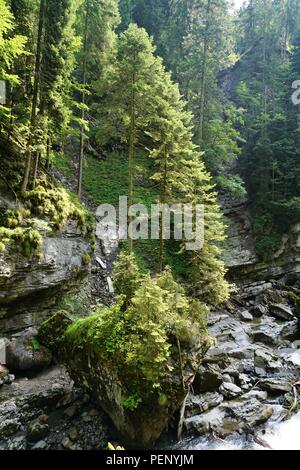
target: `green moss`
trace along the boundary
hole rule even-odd
[[[82,261],[85,266],[88,266],[91,262],[91,256],[87,253],[85,253],[82,257]]]
[[[39,232],[31,228],[26,228],[18,227],[14,229],[4,228],[6,227],[0,227],[0,240],[2,252],[6,249],[9,244],[15,243],[19,244],[23,252],[24,256],[31,257],[42,245],[43,240]]]

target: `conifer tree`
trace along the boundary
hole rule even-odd
[[[97,83],[98,92],[105,85],[106,79],[106,73],[110,69],[115,51],[115,41],[116,39],[115,30],[118,25],[120,20],[117,0],[84,0],[80,13],[81,20],[78,29],[82,38],[82,49],[79,58],[80,65],[78,69],[81,94],[79,127],[80,125],[80,133],[79,156],[77,190],[78,197],[81,197],[84,165],[85,141],[88,128],[94,126],[88,121],[93,121],[91,115],[92,111],[89,105],[95,97],[95,84]],[[86,116],[88,111],[90,116]]]

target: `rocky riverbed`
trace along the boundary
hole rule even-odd
[[[273,447],[275,438],[268,443],[267,435],[281,423],[289,422],[299,409],[300,351],[300,341],[299,326],[294,307],[290,300],[290,289],[277,282],[265,284],[258,290],[256,286],[245,295],[235,298],[229,309],[211,314],[209,320],[209,333],[216,338],[216,345],[210,349],[198,373],[186,405],[184,428],[184,439],[178,444],[169,433],[163,437],[159,446],[171,448],[187,448],[191,449],[232,447],[242,448]],[[6,370],[2,371],[3,384],[0,388],[0,449],[104,449],[109,441],[119,441],[110,422],[89,396],[76,388],[62,367],[55,366],[40,372],[32,372],[16,378]],[[178,423],[174,419],[173,432]]]

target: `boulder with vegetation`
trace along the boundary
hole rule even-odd
[[[115,279],[123,290],[115,306],[101,310],[85,318],[72,321],[65,312],[60,312],[46,322],[40,329],[40,337],[43,343],[51,347],[67,365],[70,375],[78,385],[82,386],[95,396],[101,406],[110,417],[128,444],[144,447],[149,447],[157,440],[173,415],[181,406],[193,382],[196,373],[211,343],[211,338],[206,334],[205,323],[207,308],[195,300],[187,298],[183,289],[174,281],[171,271],[167,269],[156,277],[141,274],[134,264],[133,258],[122,255],[116,269]]]

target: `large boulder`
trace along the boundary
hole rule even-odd
[[[38,332],[35,328],[30,328],[14,336],[7,346],[6,351],[6,363],[9,368],[14,371],[22,371],[37,370],[49,366],[52,360],[52,355],[49,349],[39,344],[39,342],[36,337]]]
[[[147,380],[141,383],[140,378],[134,370],[127,370],[125,365],[120,371],[119,363],[110,354],[99,347],[93,348],[90,338],[82,343],[77,336],[71,337],[68,333],[64,335],[68,326],[72,325],[72,319],[64,312],[59,312],[41,326],[39,339],[47,345],[51,346],[66,365],[69,373],[76,384],[82,387],[97,400],[100,406],[110,417],[118,431],[123,435],[123,440],[126,445],[145,448],[151,447],[167,426],[171,417],[179,410],[193,381],[205,354],[210,345],[211,338],[198,335],[191,343],[183,344],[179,355],[177,347],[173,347],[167,365],[163,367],[160,379],[160,386],[159,390],[147,388]],[[141,402],[134,403],[135,396],[128,394],[128,375],[131,388],[136,380],[136,385],[142,398]],[[176,345],[176,338],[172,338],[173,344]]]

